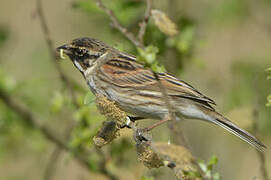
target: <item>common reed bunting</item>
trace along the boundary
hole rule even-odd
[[[74,65],[81,73],[84,77],[91,91],[96,95],[101,94],[113,101],[124,111],[131,114],[137,118],[148,118],[162,120],[168,117],[169,111],[165,104],[163,95],[159,84],[152,71],[136,61],[136,57],[119,51],[115,48],[111,47],[100,41],[92,38],[78,38],[69,43],[57,48],[57,51],[61,51],[69,57]],[[175,110],[177,118],[184,117],[190,119],[200,119],[217,125],[232,133],[253,146],[260,151],[264,151],[265,145],[248,132],[240,128],[229,120],[217,112],[211,105],[215,105],[215,102],[202,94],[189,84],[167,73],[159,73],[158,76],[160,82],[165,89],[168,97]]]

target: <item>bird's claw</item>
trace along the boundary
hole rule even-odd
[[[137,128],[135,137],[138,141],[142,142],[143,141],[150,141],[151,139],[151,137],[147,134],[145,133],[149,131],[146,131],[147,128],[144,128],[142,129],[138,129]]]

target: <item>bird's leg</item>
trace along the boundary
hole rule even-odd
[[[150,131],[156,127],[161,125],[171,120],[170,116],[168,115],[166,115],[163,119],[146,128],[143,130],[148,132],[149,131]]]
[[[142,117],[137,117],[127,116],[127,120],[125,124],[124,124],[119,128],[129,128],[130,130],[131,126],[130,128],[130,123],[133,122],[134,123],[136,121],[146,119]]]

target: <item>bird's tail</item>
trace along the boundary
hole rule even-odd
[[[264,151],[266,148],[266,146],[255,137],[246,131],[240,128],[229,120],[220,114],[214,111],[213,111],[211,115],[209,116],[208,121],[217,125],[225,129],[231,133],[235,135],[248,143],[260,151]]]

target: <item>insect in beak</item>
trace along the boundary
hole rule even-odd
[[[70,50],[69,45],[65,44],[66,45],[63,45],[59,47],[56,49],[59,54],[59,56],[61,59],[65,59],[65,56],[63,55],[67,55],[71,53]]]

